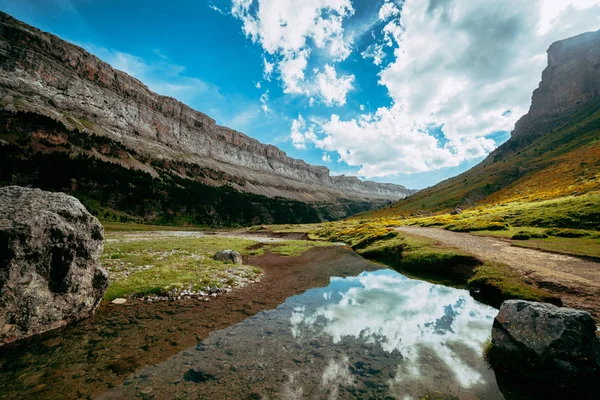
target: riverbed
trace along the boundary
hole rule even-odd
[[[489,337],[496,310],[473,300],[467,291],[408,278],[381,265],[364,260],[347,247],[316,247],[297,257],[287,257],[267,252],[248,261],[266,271],[261,281],[204,302],[195,300],[155,303],[132,300],[120,306],[105,303],[94,317],[80,323],[3,348],[0,357],[0,399],[149,398],[164,399],[205,398],[225,399],[322,398],[376,398],[419,399],[424,398],[503,399],[494,374],[483,361],[482,348]]]

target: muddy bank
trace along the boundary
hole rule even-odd
[[[0,357],[0,399],[36,398],[41,399],[68,399],[93,397],[121,383],[125,377],[146,365],[159,363],[206,338],[210,332],[235,324],[261,311],[275,308],[290,296],[301,293],[310,288],[327,286],[330,276],[349,276],[382,267],[362,258],[346,247],[316,247],[297,257],[287,257],[270,253],[248,259],[247,263],[264,268],[264,276],[260,282],[219,296],[208,302],[190,300],[177,302],[146,303],[132,300],[124,305],[104,304],[94,317],[67,328],[4,347]]]

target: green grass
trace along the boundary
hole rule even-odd
[[[513,228],[503,231],[488,231],[474,232],[473,235],[490,236],[511,239],[511,244],[515,246],[538,249],[546,251],[569,255],[589,257],[600,259],[600,232],[588,230],[558,229],[554,228],[550,229],[525,227],[526,228]],[[525,233],[522,238],[514,239],[521,232]]]
[[[243,250],[242,254],[253,256],[263,255],[265,251],[269,251],[275,253],[285,256],[297,256],[314,247],[324,247],[333,245],[330,242],[322,241],[288,240],[279,242],[261,243],[260,245],[250,246],[253,248]]]
[[[552,252],[577,256],[591,257],[596,259],[600,259],[600,240],[596,238],[572,238],[550,237],[546,239],[531,239],[527,241],[514,242],[513,245],[521,247],[534,248]]]
[[[397,219],[397,224],[427,226],[435,226],[458,231],[505,230],[518,227],[533,228],[554,228],[596,231],[600,230],[600,194],[589,194],[580,196],[571,196],[555,199],[536,202],[517,202],[486,206],[481,206],[467,210],[458,215],[442,214],[424,217],[405,219]]]
[[[509,267],[501,263],[486,262],[475,268],[473,277],[469,279],[468,284],[471,289],[481,289],[486,291],[488,296],[496,297],[503,300],[510,299],[519,299],[542,302],[557,302],[558,298],[547,291],[536,287],[524,276],[514,271]],[[492,298],[492,303],[501,303]]]
[[[175,288],[180,289],[202,290],[208,286],[213,287],[234,286],[258,278],[263,271],[250,265],[236,265],[213,260],[212,256],[218,251],[228,249],[239,251],[242,255],[258,255],[267,250],[286,256],[296,256],[315,246],[332,245],[325,242],[291,241],[268,243],[259,246],[258,242],[248,239],[228,238],[212,236],[198,237],[168,237],[138,236],[123,232],[107,233],[102,263],[109,272],[111,282],[104,300],[111,300],[118,297],[136,297],[152,294],[164,294]]]
[[[328,224],[312,232],[312,234],[321,238],[334,241],[343,241],[349,244],[363,257],[386,264],[409,276],[437,283],[471,287],[479,300],[498,306],[503,300],[516,298],[528,300],[558,302],[558,299],[545,290],[538,288],[524,276],[512,270],[509,266],[498,263],[483,262],[474,256],[454,248],[442,245],[435,240],[392,230],[386,226],[394,222],[381,220],[364,221],[347,221]],[[370,242],[366,245],[362,245],[366,241]],[[391,236],[390,231],[396,233]]]

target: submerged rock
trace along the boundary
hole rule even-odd
[[[488,359],[493,366],[500,367],[504,370],[528,378],[564,387],[593,381],[600,377],[600,342],[596,333],[596,325],[589,312],[568,308],[558,307],[550,304],[516,300],[509,300],[502,303],[499,313],[494,321],[492,333],[492,345],[488,354]]]
[[[78,200],[66,194],[46,192],[42,190],[12,186],[0,188],[0,346],[22,338],[53,329],[92,315],[99,305],[108,286],[108,274],[100,267],[99,258],[103,249],[103,227],[96,218],[92,216]]]
[[[239,252],[231,250],[224,250],[216,253],[213,258],[219,261],[228,262],[241,265],[243,262],[242,256]]]

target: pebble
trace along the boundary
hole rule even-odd
[[[117,298],[111,301],[112,304],[120,305],[125,303],[128,301],[124,298]]]

